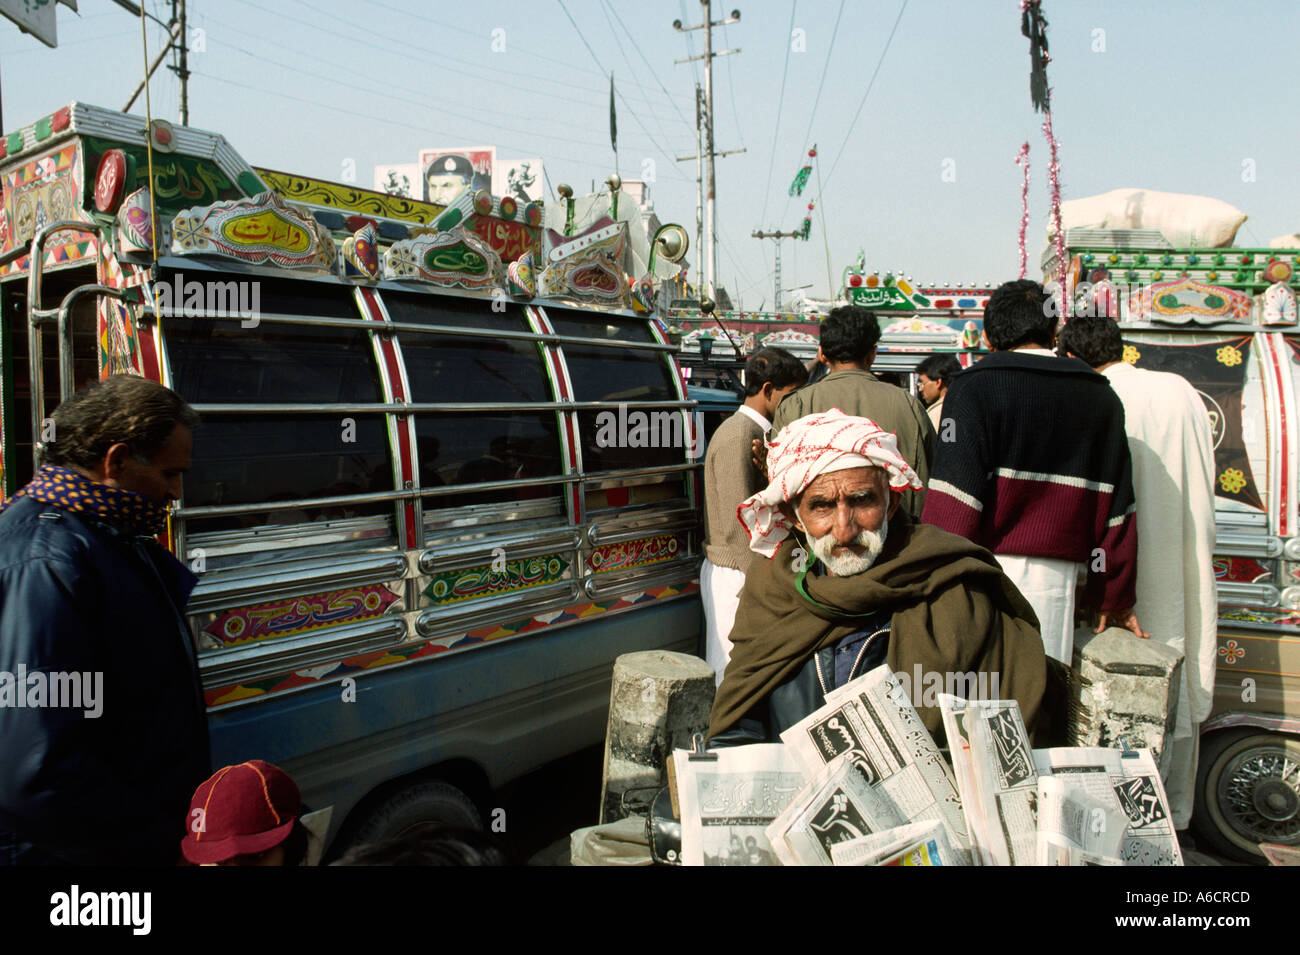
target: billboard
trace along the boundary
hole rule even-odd
[[[532,201],[540,201],[543,197],[544,183],[543,162],[540,158],[498,160],[494,168],[492,192],[497,197],[511,196],[523,204]]]
[[[419,154],[420,180],[418,198],[443,205],[448,204],[466,188],[492,190],[493,171],[496,161],[495,146],[424,149]]]

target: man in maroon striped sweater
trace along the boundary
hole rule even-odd
[[[947,395],[922,519],[988,548],[1036,611],[1047,654],[1068,665],[1071,661],[1076,578],[1086,568],[1085,606],[1100,611],[1098,630],[1117,625],[1146,638],[1134,614],[1137,542],[1134,492],[1122,404],[1106,379],[1077,359],[1058,357],[1052,350],[1057,322],[1047,294],[1037,282],[1021,280],[1004,284],[991,297],[985,311],[984,341],[994,352],[954,377]]]

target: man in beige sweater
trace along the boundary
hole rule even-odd
[[[767,485],[752,462],[752,440],[761,440],[771,425],[771,418],[782,398],[806,381],[808,372],[800,361],[784,349],[762,348],[747,359],[744,374],[747,398],[738,410],[721,424],[709,442],[704,464],[705,556],[701,571],[701,589],[706,621],[706,661],[714,668],[719,684],[732,647],[728,639],[749,562],[753,555],[746,531],[736,515],[739,504]]]
[[[935,446],[936,432],[919,401],[902,389],[880,380],[869,370],[875,358],[880,335],[879,325],[873,313],[859,306],[843,306],[833,310],[821,323],[818,360],[828,365],[830,374],[814,384],[794,392],[782,404],[773,421],[772,439],[791,422],[810,415],[838,408],[848,415],[867,418],[877,423],[880,428],[895,435],[899,453],[924,484],[928,482]],[[908,488],[902,495],[902,508],[919,521],[925,493]]]

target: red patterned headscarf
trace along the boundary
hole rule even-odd
[[[770,447],[767,460],[770,478],[768,487],[739,504],[737,514],[749,534],[751,550],[770,558],[791,530],[790,523],[778,505],[794,500],[821,474],[857,467],[878,467],[886,470],[891,488],[899,490],[909,487],[919,490],[923,485],[916,473],[898,453],[896,435],[884,431],[870,419],[846,415],[841,409],[833,408],[826,412],[807,416],[788,424]]]

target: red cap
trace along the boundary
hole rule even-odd
[[[278,845],[288,837],[301,811],[301,798],[297,785],[284,771],[264,761],[252,760],[237,765],[224,767],[199,786],[192,799],[187,819],[188,834],[182,840],[181,848],[186,859],[195,864],[224,862],[237,856],[262,853]]]

